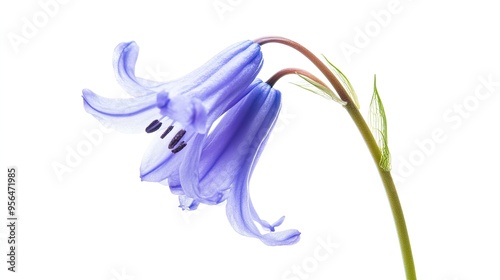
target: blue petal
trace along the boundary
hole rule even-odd
[[[188,146],[187,156],[181,164],[179,169],[180,183],[185,194],[197,201],[207,204],[217,204],[221,202],[223,198],[225,198],[223,193],[217,189],[220,185],[215,188],[203,188],[200,182],[200,171],[199,164],[202,151],[206,137],[206,135],[198,134],[189,148]]]
[[[291,230],[280,232],[273,232],[283,221],[284,216],[272,225],[265,221],[260,219],[252,204],[248,191],[248,179],[279,112],[281,102],[280,93],[261,81],[257,80],[252,86],[249,94],[226,113],[220,122],[206,140],[202,135],[196,137],[179,169],[180,179],[169,181],[171,189],[176,190],[182,189],[186,196],[198,202],[209,204],[217,204],[228,198],[228,216],[233,226],[239,233],[261,239],[265,243],[271,245],[283,245],[297,242],[300,234],[297,230]],[[261,234],[255,223],[259,224],[271,233]],[[176,182],[183,186],[174,185]]]
[[[200,99],[207,112],[205,124],[197,122],[192,123],[194,127],[198,127],[197,131],[201,133],[205,133],[209,126],[225,112],[245,96],[247,88],[256,77],[262,66],[262,54],[260,50],[260,46],[250,41],[245,41],[234,45],[226,49],[217,55],[202,66],[184,77],[172,83],[168,90],[168,94],[171,96],[172,100],[177,96],[182,96],[189,99]],[[174,106],[167,106],[167,108],[162,108],[167,116],[177,120],[174,115],[169,114],[169,110],[179,110],[176,108],[168,108]],[[193,115],[189,119],[195,120],[197,116]],[[200,111],[193,110],[193,114]],[[205,131],[201,131],[204,126]]]
[[[156,96],[150,95],[126,99],[114,99],[102,97],[97,95],[88,89],[84,89],[83,92],[84,107],[87,112],[91,114],[105,125],[113,128],[119,131],[131,133],[144,132],[144,130],[153,120],[162,118],[160,111],[156,105]]]
[[[113,59],[113,66],[115,70],[115,76],[119,84],[131,95],[136,97],[154,93],[162,89],[168,88],[169,83],[165,83],[143,79],[136,77],[135,72],[136,60],[137,62],[139,47],[134,41],[119,44],[115,49]]]
[[[180,195],[179,198],[180,205],[178,206],[184,210],[196,210],[199,204],[200,203],[184,195]]]
[[[158,182],[169,187],[172,193],[172,194],[179,195],[185,195],[185,194],[181,186],[180,185],[179,176],[178,172],[171,175],[167,178],[162,181]]]
[[[223,102],[228,103],[228,106],[223,106],[225,110],[235,104],[241,97],[233,90],[238,88],[245,89],[254,79],[262,66],[262,54],[260,50],[260,45],[253,42],[249,40],[232,45],[219,53],[199,68],[179,79],[165,83],[148,80],[136,77],[135,72],[135,67],[138,55],[139,48],[135,42],[128,42],[119,44],[115,49],[113,63],[117,80],[127,92],[134,96],[140,96],[161,91],[165,91],[174,93],[172,96],[179,94],[185,94],[190,97],[196,97],[204,101],[204,103],[216,107],[218,103]],[[229,91],[233,94],[230,96],[226,95]],[[227,93],[223,96],[220,96],[221,93]]]
[[[211,84],[211,86],[221,86],[220,82],[222,78],[226,79],[236,75],[245,68],[248,73],[253,76],[248,82],[249,85],[256,76],[262,65],[262,55],[260,45],[248,40],[231,45],[220,52],[200,67],[186,75],[182,78],[176,81],[171,90],[175,92],[183,92],[191,97],[195,96],[204,101],[213,94],[210,92],[195,90],[204,83]]]
[[[174,129],[163,139],[159,136],[165,131],[159,130],[154,133],[154,139],[147,149],[142,160],[140,170],[140,176],[143,181],[160,182],[171,176],[175,176],[179,171],[179,167],[187,155],[189,147],[193,146],[193,140],[196,133],[192,131],[187,131],[183,137],[182,140],[186,142],[187,144],[186,148],[177,153],[173,153],[168,147],[169,144],[178,131],[184,129],[184,127],[177,123],[172,123]],[[166,124],[165,128],[169,126],[171,124]]]
[[[238,117],[247,120],[242,123],[236,122],[231,122],[225,130],[227,131],[236,129],[232,125],[238,125],[239,129],[239,133],[245,141],[239,147],[241,148],[232,151],[237,151],[233,158],[244,158],[243,163],[238,160],[232,163],[241,164],[241,168],[235,176],[235,180],[232,186],[227,199],[227,216],[233,227],[239,233],[247,236],[259,238],[263,242],[268,245],[287,245],[296,243],[300,237],[300,232],[293,229],[277,232],[273,229],[284,221],[282,218],[272,225],[260,219],[252,204],[248,190],[251,174],[267,140],[270,132],[277,118],[281,103],[279,91],[271,88],[267,84],[261,83],[242,102],[251,104],[246,114],[241,111]],[[211,170],[222,167],[226,164],[222,161],[216,161]],[[261,232],[255,223],[272,232],[266,233],[261,233]]]
[[[244,97],[246,89],[255,78],[262,66],[262,55],[259,45],[251,41],[245,41],[233,45],[225,49],[203,65],[194,71],[180,79],[166,83],[150,81],[136,77],[134,69],[138,54],[138,47],[135,42],[123,43],[117,46],[115,50],[114,65],[118,82],[133,96],[142,96],[157,93],[159,98],[159,106],[162,110],[162,114],[200,133],[206,133],[213,122],[231,107]],[[161,98],[167,95],[173,103],[165,103]],[[175,100],[180,102],[176,105]]]
[[[203,74],[193,84],[190,80],[190,85],[196,85],[185,92],[186,96],[195,97],[203,101],[204,106],[209,110],[208,123],[211,124],[226,111],[237,103],[246,95],[248,86],[252,83],[260,70],[262,66],[262,54],[260,50],[260,46],[250,41],[246,41],[232,47],[229,51],[223,52],[211,60],[199,69],[204,69]]]
[[[251,207],[251,211],[253,219],[258,223],[265,229],[269,231],[274,232],[276,227],[280,226],[284,221],[285,217],[286,216],[283,216],[275,222],[272,224],[271,224],[265,220],[260,219],[258,215],[253,206],[252,204]]]
[[[162,91],[158,95],[158,104],[163,114],[183,125],[190,134],[196,132],[204,135],[213,122],[248,93],[248,86],[261,68],[262,56],[259,45],[249,41],[234,45],[222,52],[203,66],[177,83],[169,92]],[[187,151],[181,151],[188,156],[171,155],[160,140],[156,140],[145,155],[141,168],[141,179],[148,181],[163,181],[178,170],[178,166],[185,158],[190,161],[199,159],[199,152],[194,149],[201,149],[201,146],[192,143],[188,143]],[[202,139],[206,136],[201,136],[195,139]],[[191,162],[192,166],[196,166],[196,162]],[[185,92],[175,92],[180,89]],[[215,198],[209,198],[210,202]]]
[[[241,143],[246,143],[245,135],[238,135],[240,125],[247,121],[246,117],[249,113],[251,102],[243,102],[249,98],[247,97],[228,111],[214,130],[208,137],[208,141],[205,145],[205,140],[206,136],[202,135],[196,137],[194,141],[188,149],[187,153],[189,154],[181,164],[178,185],[172,185],[173,181],[169,181],[169,186],[173,189],[183,188],[185,194],[203,203],[210,204],[218,204],[226,199],[228,190],[245,159],[245,154],[239,152],[241,148]],[[249,92],[261,81],[259,79],[246,90]],[[180,185],[182,181],[182,188]]]
[[[164,98],[168,98],[166,93],[160,93],[158,96],[158,105],[161,109],[161,113],[182,124],[186,130],[193,130],[199,133],[205,134],[210,127],[208,121],[208,112],[202,101],[197,98],[189,98],[183,95],[179,95],[171,99],[166,102]]]

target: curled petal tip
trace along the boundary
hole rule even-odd
[[[82,96],[85,98],[86,95],[95,95],[95,93],[94,93],[89,89],[85,88],[83,89],[82,90]]]
[[[197,201],[185,195],[180,195],[179,198],[180,205],[179,206],[183,211],[186,210],[190,211],[195,210],[196,210],[199,204]]]
[[[269,230],[272,232],[274,232],[276,227],[280,226],[284,221],[285,217],[286,216],[282,216],[281,218],[271,225],[269,225]]]
[[[126,42],[123,42],[118,44],[115,48],[115,53],[119,55],[122,51],[127,50],[129,49],[127,48],[138,48],[138,46],[136,42],[134,41],[130,41]]]
[[[300,240],[300,236],[301,234],[298,230],[292,229],[291,230],[287,230],[279,232],[272,232],[264,235],[260,237],[260,240],[265,244],[271,246],[277,246],[292,245],[296,243]]]

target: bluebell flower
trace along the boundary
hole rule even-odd
[[[138,47],[135,42],[123,43],[116,47],[113,62],[117,80],[132,98],[112,99],[99,96],[88,89],[83,89],[84,109],[106,125],[123,132],[143,132],[155,134],[154,141],[147,150],[142,161],[140,172],[141,180],[159,182],[176,173],[185,155],[177,154],[192,142],[200,135],[205,136],[214,121],[246,95],[247,89],[259,72],[263,61],[259,45],[249,41],[244,41],[233,45],[221,52],[198,69],[180,79],[164,83],[143,79],[135,76],[135,66],[138,55]]]
[[[259,217],[250,199],[249,188],[250,177],[278,116],[281,105],[281,93],[255,77],[262,66],[262,55],[258,45],[249,40],[229,47],[197,70],[179,80],[163,83],[141,79],[135,76],[134,70],[138,52],[137,46],[134,42],[121,44],[115,50],[114,65],[117,79],[133,98],[125,99],[112,99],[101,97],[88,90],[83,90],[84,108],[102,122],[122,131],[129,132],[145,131],[154,135],[154,140],[147,150],[141,164],[140,175],[142,180],[158,182],[168,185],[173,193],[179,195],[180,208],[193,211],[200,203],[217,204],[227,200],[227,216],[234,229],[241,234],[259,239],[267,245],[288,245],[299,241],[300,233],[296,230],[274,231],[283,222],[284,216],[272,225]]]
[[[204,148],[212,154],[219,147],[220,155],[214,163],[203,154],[205,161],[211,164],[210,169],[205,174],[205,180],[224,174],[232,180],[231,187],[227,200],[227,215],[233,227],[241,234],[261,239],[267,245],[288,245],[297,242],[301,233],[293,229],[276,232],[275,227],[279,226],[284,220],[283,216],[271,226],[267,221],[260,219],[251,201],[248,189],[251,175],[263,149],[277,120],[281,105],[281,93],[267,84],[257,80],[255,86],[245,98],[227,113],[211,135],[212,141]],[[269,233],[262,234],[255,223],[270,231]],[[204,180],[199,181],[203,184]]]
[[[248,88],[249,92],[243,99],[227,112],[206,139],[199,138],[196,144],[187,149],[197,150],[197,154],[185,159],[181,164],[179,176],[171,176],[168,181],[169,185],[180,197],[181,206],[185,209],[193,209],[201,202],[206,203],[227,201],[227,216],[234,229],[241,234],[259,239],[269,245],[288,245],[299,241],[300,233],[296,230],[287,230],[276,233],[275,228],[283,222],[284,216],[273,224],[269,224],[267,221],[260,219],[251,201],[249,191],[249,183],[251,175],[273,127],[277,120],[281,105],[281,93],[267,84],[258,79]]]

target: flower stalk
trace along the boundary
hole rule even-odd
[[[310,51],[298,43],[283,37],[262,37],[253,41],[261,45],[269,43],[279,43],[293,48],[300,52],[314,64],[323,74],[336,91],[341,100],[345,102],[344,107],[357,127],[366,144],[375,163],[386,192],[395,224],[398,236],[407,280],[415,280],[417,279],[410,241],[403,212],[393,179],[390,172],[383,169],[380,164],[382,153],[370,129],[351,97],[338,79],[320,59]],[[307,76],[314,81],[319,82],[317,78],[306,72],[301,72],[296,69],[286,69],[279,72],[270,79],[274,84],[282,75],[290,74],[295,72],[302,75]]]
[[[276,82],[283,77],[287,75],[294,74],[301,75],[307,77],[321,85],[325,87],[327,87],[328,86],[322,82],[324,81],[322,81],[311,73],[305,70],[297,68],[286,68],[279,71],[266,81],[266,83],[273,87]]]

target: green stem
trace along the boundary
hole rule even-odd
[[[403,212],[397,192],[390,171],[383,170],[380,165],[381,152],[376,141],[373,136],[366,122],[357,108],[351,98],[337,78],[322,61],[311,52],[301,45],[291,40],[280,37],[263,37],[254,41],[261,45],[268,43],[278,43],[286,45],[295,49],[308,58],[325,76],[332,85],[341,99],[347,103],[344,107],[351,117],[361,134],[371,154],[383,183],[389,202],[392,212],[398,236],[407,280],[415,280],[417,279],[410,241],[406,225]]]
[[[380,164],[381,153],[377,143],[374,138],[368,126],[359,111],[353,103],[348,103],[345,107],[359,130],[374,160],[383,183],[389,201],[398,235],[400,246],[406,274],[407,280],[415,280],[417,279],[410,241],[402,208],[396,188],[392,177],[390,171],[386,171],[381,168]]]

